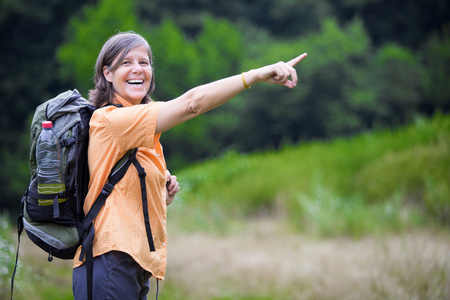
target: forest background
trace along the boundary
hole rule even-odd
[[[450,109],[450,2],[443,0],[358,0],[333,1],[325,0],[269,0],[187,1],[180,0],[128,1],[111,0],[49,1],[1,0],[0,35],[0,170],[1,210],[15,211],[29,179],[28,160],[30,121],[35,108],[44,101],[67,89],[77,89],[86,97],[92,86],[95,60],[104,41],[118,31],[132,30],[146,36],[153,50],[156,79],[155,100],[169,100],[195,86],[269,63],[288,59],[307,51],[309,56],[298,68],[300,83],[298,88],[292,91],[268,86],[255,87],[219,109],[180,126],[165,134],[162,139],[169,168],[175,172],[195,162],[233,151],[244,153],[268,150],[312,140],[326,140],[384,128],[392,128],[410,123],[419,116],[432,117],[436,112],[447,113]]]

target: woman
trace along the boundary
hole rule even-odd
[[[159,140],[161,133],[223,104],[241,92],[260,82],[283,85],[293,89],[297,83],[297,75],[294,66],[307,56],[303,54],[286,63],[281,62],[253,70],[194,88],[175,99],[165,102],[155,102],[151,100],[151,94],[155,87],[155,78],[153,73],[151,48],[143,37],[134,33],[119,33],[112,37],[104,44],[96,63],[95,89],[90,92],[90,102],[101,109],[95,111],[90,121],[89,166],[91,179],[84,209],[87,212],[106,182],[112,167],[129,149],[138,148],[137,159],[144,168],[147,176],[145,178],[148,196],[148,210],[154,247],[154,251],[150,251],[142,210],[141,190],[136,170],[131,166],[122,180],[117,184],[94,222],[95,236],[93,251],[94,256],[93,291],[94,299],[145,299],[149,289],[149,278],[153,276],[159,280],[164,279],[167,255],[166,210],[180,188],[175,176],[171,176],[166,167],[162,149]],[[74,261],[73,288],[75,300],[87,298],[85,264],[78,260],[80,248]]]

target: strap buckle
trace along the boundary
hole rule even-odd
[[[106,197],[108,197],[112,192],[114,188],[114,185],[108,182],[104,185],[104,186],[101,192],[102,195]]]

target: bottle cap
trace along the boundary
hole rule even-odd
[[[42,122],[42,128],[47,129],[51,129],[52,127],[52,122],[50,121],[46,121]]]

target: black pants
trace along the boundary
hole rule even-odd
[[[115,299],[119,300],[126,299],[146,299],[150,288],[149,280],[151,273],[144,270],[132,257],[125,253],[117,251],[112,251],[94,258],[93,265],[93,299],[100,300],[106,299],[110,300]],[[87,299],[87,289],[86,270],[85,263],[81,266],[73,269],[73,294],[75,300]]]

